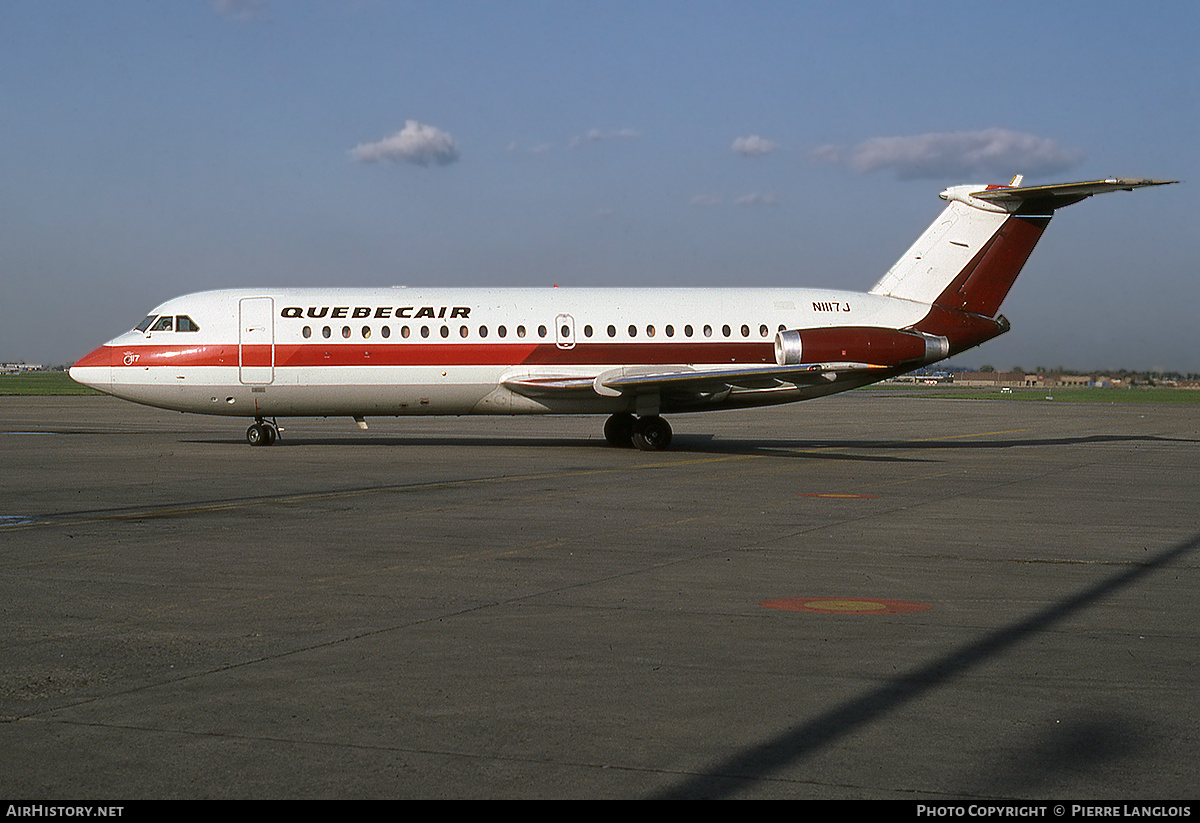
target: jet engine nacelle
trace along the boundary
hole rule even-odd
[[[775,354],[777,365],[784,366],[810,363],[851,362],[885,366],[910,365],[914,367],[938,361],[949,356],[949,343],[946,337],[879,327],[859,327],[844,326],[780,331],[775,337]]]

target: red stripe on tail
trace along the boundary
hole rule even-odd
[[[994,317],[1050,220],[1050,216],[1011,216],[971,261],[942,292],[933,304],[956,311],[963,311],[989,318]]]

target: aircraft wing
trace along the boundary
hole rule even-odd
[[[624,367],[614,368],[593,376],[526,373],[507,377],[501,382],[508,388],[518,393],[533,397],[571,393],[596,393],[608,396],[649,394],[653,393],[696,394],[713,393],[737,389],[769,389],[787,384],[809,385],[835,381],[842,376],[886,369],[887,366],[863,363],[812,363],[784,366],[769,364],[716,367],[676,365]]]

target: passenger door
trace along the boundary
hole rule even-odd
[[[239,300],[239,350],[240,382],[244,384],[264,385],[272,383],[274,378],[274,324],[273,299],[269,297],[252,297]]]

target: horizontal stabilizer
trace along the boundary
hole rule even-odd
[[[1031,202],[1036,203],[1038,207],[1052,210],[1073,204],[1093,195],[1115,191],[1131,191],[1138,188],[1171,184],[1179,181],[1132,178],[1109,178],[1105,180],[1033,186],[999,187],[970,192],[972,197],[1010,207]]]

